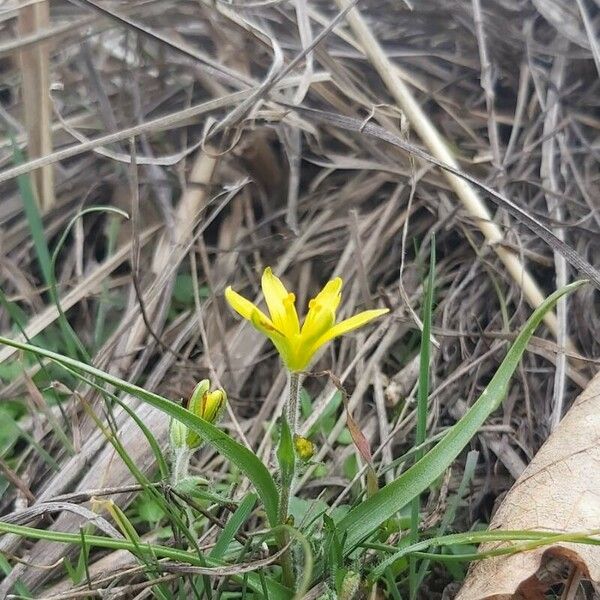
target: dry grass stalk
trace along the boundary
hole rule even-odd
[[[41,157],[52,153],[52,129],[49,64],[49,42],[41,42],[20,51],[24,116],[28,135],[28,153],[30,158]],[[49,1],[40,1],[22,8],[19,12],[17,26],[20,35],[25,36],[39,33],[50,28]],[[40,209],[45,213],[55,205],[54,180],[54,173],[52,165],[47,165],[31,177]]]
[[[408,87],[400,77],[397,70],[386,54],[358,9],[354,8],[348,14],[346,18],[363,50],[375,68],[401,109],[406,115],[410,124],[434,157],[454,167],[459,168],[457,161],[449,149],[448,144],[419,105]],[[444,172],[452,188],[467,210],[476,220],[479,228],[518,285],[523,289],[524,294],[531,306],[536,307],[540,305],[545,297],[536,281],[514,253],[503,246],[504,236],[479,195],[468,182],[453,174]],[[560,333],[555,313],[548,313],[544,321],[556,337]],[[349,0],[335,0],[342,11],[350,4]]]

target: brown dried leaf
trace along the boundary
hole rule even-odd
[[[558,533],[591,531],[598,528],[600,512],[600,375],[596,375],[509,492],[492,520],[489,530],[550,530]],[[533,600],[542,599],[547,588],[562,581],[570,569],[577,568],[584,577],[596,582],[600,581],[600,546],[569,543],[558,543],[519,554],[489,558],[474,564],[456,600],[496,600],[514,598]],[[489,551],[502,543],[484,544],[479,551]]]

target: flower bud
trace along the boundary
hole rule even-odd
[[[204,379],[197,384],[190,398],[187,409],[197,416],[211,423],[215,423],[219,418],[226,403],[227,399],[226,393],[222,390],[209,391],[210,387],[210,383],[208,379]],[[181,448],[196,449],[202,445],[202,439],[196,432],[192,431],[182,423],[176,420],[171,420],[170,433],[171,446],[174,448]]]
[[[310,460],[314,456],[315,450],[315,444],[307,438],[298,435],[294,435],[294,444],[297,456],[303,461],[306,462]]]

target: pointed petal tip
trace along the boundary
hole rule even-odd
[[[250,320],[252,313],[257,307],[250,301],[233,290],[231,286],[228,286],[225,290],[225,297],[232,309],[245,319]]]
[[[319,347],[325,343],[335,338],[350,332],[367,324],[371,321],[389,312],[388,308],[383,308],[381,309],[374,309],[363,311],[336,324],[323,334],[316,344],[316,347]]]
[[[341,277],[335,277],[327,283],[324,289],[326,288],[330,289],[333,293],[339,293],[341,290],[343,285],[343,281]]]

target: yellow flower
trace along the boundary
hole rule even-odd
[[[236,292],[229,286],[225,291],[225,296],[232,308],[244,318],[250,321],[255,328],[271,340],[288,369],[294,373],[305,369],[316,352],[325,344],[333,339],[360,327],[372,320],[388,312],[388,309],[366,310],[336,324],[336,311],[341,299],[342,280],[338,277],[328,282],[318,295],[309,302],[309,310],[301,327],[295,307],[295,295],[288,292],[282,282],[272,273],[271,268],[267,267],[262,276],[262,289],[269,312],[270,318],[251,302]]]

